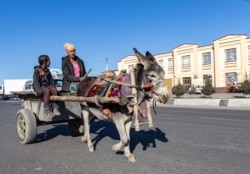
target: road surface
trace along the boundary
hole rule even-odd
[[[19,101],[0,101],[0,135],[1,139],[0,144],[0,171],[4,174],[58,174],[132,174],[130,173],[139,174],[249,174],[250,168],[250,117],[249,110],[218,109],[204,108],[156,107],[157,115],[153,117],[155,127],[150,131],[146,125],[142,126],[141,131],[136,133],[133,127],[131,133],[131,151],[135,154],[137,162],[133,163],[128,162],[122,152],[114,153],[111,149],[112,144],[117,143],[119,138],[114,125],[110,122],[96,121],[92,123],[91,134],[96,150],[90,154],[86,144],[80,141],[80,137],[71,137],[68,129],[67,124],[61,124],[42,126],[38,127],[37,139],[35,143],[27,145],[20,144],[17,139],[15,123],[15,114],[21,107]]]

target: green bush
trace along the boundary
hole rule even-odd
[[[176,97],[179,97],[185,94],[186,91],[184,85],[180,84],[180,82],[178,82],[178,85],[173,87],[172,92],[175,96],[176,94]]]
[[[240,91],[245,94],[250,94],[250,81],[248,80],[244,80],[244,81],[239,88]]]
[[[202,89],[202,91],[201,89],[202,94],[209,96],[213,94],[215,91],[214,87],[212,85],[211,81],[207,80],[205,85]]]

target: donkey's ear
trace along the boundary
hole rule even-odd
[[[142,54],[135,48],[133,48],[134,51],[136,56],[137,56],[138,59],[140,63],[144,63],[146,61],[146,57]]]
[[[135,48],[133,48],[134,51],[137,57],[139,55],[140,56],[144,56]]]
[[[133,49],[135,53],[139,53],[139,51],[135,48],[133,48]]]
[[[146,57],[151,56],[153,55],[148,51],[146,53]]]
[[[154,56],[148,51],[146,53],[146,59],[150,60],[151,61],[156,62],[156,60]]]

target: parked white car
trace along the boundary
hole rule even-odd
[[[191,94],[192,94],[192,88],[196,89],[195,90],[196,95],[197,94],[201,94],[201,92],[202,88],[206,85],[202,84],[197,84],[190,86],[188,90],[188,93]]]

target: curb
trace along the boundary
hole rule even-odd
[[[196,99],[198,98],[190,99],[182,99],[170,98],[166,104],[157,103],[158,106],[164,106],[168,105],[175,106],[200,106],[205,107],[203,106],[214,107],[230,107],[245,108],[249,108],[250,110],[250,99]]]

